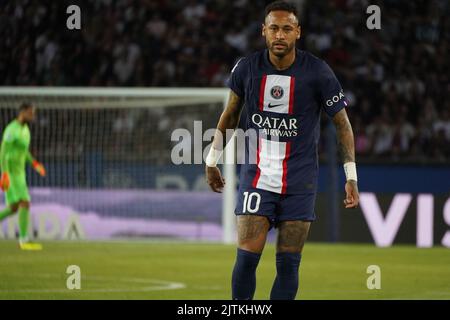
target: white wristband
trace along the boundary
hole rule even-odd
[[[222,150],[218,150],[213,147],[211,147],[207,157],[206,156],[205,162],[208,167],[216,167],[217,164],[223,152]]]
[[[356,163],[354,162],[348,162],[343,165],[345,173],[346,178],[347,182],[348,180],[352,180],[357,181]]]

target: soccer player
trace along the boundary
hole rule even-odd
[[[276,249],[276,275],[270,295],[271,299],[294,300],[298,290],[299,272],[302,251],[311,223],[315,218],[314,210],[318,176],[318,161],[317,150],[320,131],[320,115],[323,110],[333,121],[337,131],[337,136],[346,176],[344,208],[354,208],[358,206],[359,199],[355,161],[353,132],[345,108],[348,104],[340,84],[330,67],[322,60],[309,53],[296,48],[296,42],[302,34],[295,6],[282,1],[270,3],[266,8],[262,32],[267,48],[239,60],[232,70],[228,85],[230,90],[228,103],[220,118],[210,152],[206,159],[206,179],[213,191],[221,192],[225,183],[216,165],[226,142],[226,129],[236,129],[244,104],[246,109],[245,127],[260,132],[256,140],[246,139],[247,159],[256,154],[254,163],[247,161],[241,168],[239,189],[236,209],[238,237],[237,257],[232,275],[232,299],[252,299],[256,288],[256,271],[269,229],[275,226],[278,230]]]
[[[19,108],[19,112],[17,118],[8,125],[4,131],[0,152],[1,170],[0,187],[5,193],[6,205],[8,206],[0,212],[0,221],[17,212],[19,213],[19,245],[22,250],[42,250],[42,244],[30,242],[28,236],[28,230],[30,199],[26,181],[25,164],[28,163],[42,176],[46,176],[46,171],[43,165],[33,158],[29,150],[30,138],[31,138],[28,124],[34,120],[35,114],[35,108],[33,104],[29,103],[23,103]]]

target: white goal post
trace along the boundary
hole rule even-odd
[[[6,121],[6,115],[11,120],[11,110],[17,108],[22,101],[29,101],[35,103],[39,109],[61,110],[66,109],[92,109],[105,108],[110,109],[119,108],[124,110],[128,109],[145,109],[177,107],[184,106],[188,112],[191,106],[200,106],[212,103],[225,106],[228,99],[229,89],[223,88],[132,88],[116,87],[112,88],[98,87],[0,87],[0,113],[3,129]],[[235,219],[234,210],[236,194],[235,140],[231,139],[226,148],[224,154],[225,163],[234,163],[232,164],[223,164],[223,174],[226,182],[222,200],[222,242],[227,243],[235,243]],[[170,141],[170,135],[166,138]],[[215,123],[219,120],[217,116]],[[10,111],[1,111],[5,109]]]

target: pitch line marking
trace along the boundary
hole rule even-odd
[[[138,292],[144,292],[164,290],[175,290],[187,288],[186,284],[179,282],[174,282],[156,279],[132,278],[121,278],[117,279],[110,277],[111,278],[105,277],[93,276],[91,277],[82,277],[82,280],[103,281],[110,281],[130,283],[135,283],[145,285],[153,284],[153,285],[137,288],[114,288],[106,289],[108,288],[89,289],[71,290],[58,288],[50,289],[34,289],[0,290],[0,293],[68,293],[73,292],[80,293],[85,292],[108,293]],[[55,275],[43,274],[38,277],[45,278],[55,278]]]

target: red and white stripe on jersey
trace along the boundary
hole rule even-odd
[[[279,75],[264,75],[262,78],[260,88],[259,109],[262,111],[266,111],[278,113],[293,114],[295,83],[295,79],[294,77]]]
[[[273,192],[282,194],[286,193],[287,187],[288,160],[291,152],[291,142],[283,142],[264,139],[260,138],[258,142],[257,155],[257,169],[256,174],[253,180],[253,187]],[[260,87],[259,108],[262,111],[266,111],[287,114],[293,114],[295,82],[295,77],[277,75],[264,75],[261,81]]]
[[[257,158],[257,171],[253,181],[253,187],[256,188],[282,194],[286,193],[287,185],[287,176],[288,170],[287,161],[290,154],[291,142],[282,142],[269,140],[260,138],[259,140]]]

